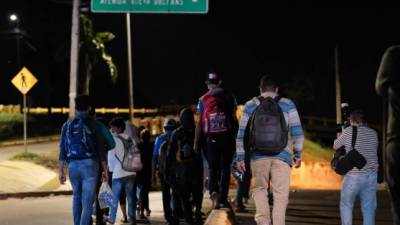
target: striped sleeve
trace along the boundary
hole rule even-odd
[[[350,132],[351,127],[346,127],[348,128],[344,129],[343,134],[339,136],[335,141],[334,139],[334,143],[333,148],[336,150],[342,147],[343,146],[345,146],[347,137],[351,136]]]
[[[244,139],[246,127],[252,114],[257,107],[257,103],[254,99],[249,101],[245,104],[245,105],[243,109],[242,115],[239,122],[239,127],[236,140],[236,161],[240,161],[244,160],[245,151],[244,144]]]
[[[302,152],[304,141],[304,134],[299,115],[295,105],[291,100],[288,105],[288,123],[290,135],[293,143],[293,153],[295,157],[295,158],[300,159],[302,158]]]

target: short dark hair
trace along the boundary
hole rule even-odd
[[[113,118],[110,122],[109,125],[113,127],[115,127],[121,129],[123,131],[125,131],[125,122],[122,117],[115,117],[117,118]]]
[[[75,109],[79,111],[86,111],[90,108],[91,104],[91,101],[89,96],[87,95],[78,95],[75,99]]]
[[[364,118],[364,114],[363,110],[359,109],[355,109],[353,110],[352,110],[349,116],[350,116],[350,121],[353,121],[359,123],[363,123],[365,122]]]
[[[264,75],[260,80],[259,88],[260,88],[262,92],[271,91],[275,91],[276,88],[278,88],[278,83],[272,76],[268,75]]]

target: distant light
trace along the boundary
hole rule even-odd
[[[15,21],[19,19],[18,18],[16,14],[11,14],[9,18],[10,18],[11,21]]]

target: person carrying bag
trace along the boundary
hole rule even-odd
[[[359,169],[359,170],[363,168],[364,167],[366,163],[366,159],[355,149],[355,145],[357,137],[357,126],[353,126],[352,129],[352,140],[351,149],[346,155],[346,150],[344,146],[336,150],[331,161],[331,165],[333,170],[338,174],[340,175],[344,175],[349,171],[355,167]]]

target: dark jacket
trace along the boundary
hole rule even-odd
[[[193,181],[197,176],[201,180],[202,168],[202,161],[201,154],[193,152],[193,145],[194,141],[195,129],[193,113],[190,109],[183,109],[180,115],[181,126],[179,127],[173,132],[167,153],[167,178],[171,184],[184,184]]]

